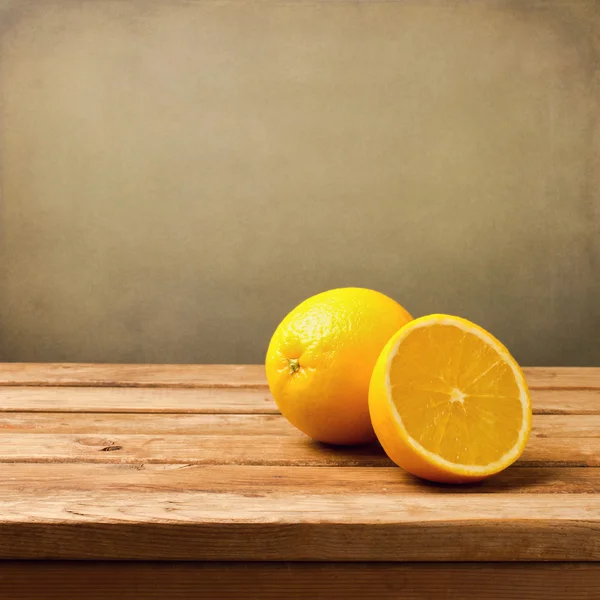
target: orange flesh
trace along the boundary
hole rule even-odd
[[[496,350],[476,335],[450,325],[414,329],[402,343],[391,364],[390,381],[393,401],[409,436],[429,451],[453,463],[467,465],[488,465],[502,458],[508,449],[516,445],[524,414],[519,389],[510,366],[502,360]]]

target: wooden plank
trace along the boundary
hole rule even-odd
[[[112,387],[185,387],[191,388],[216,387],[224,387],[267,388],[264,365],[178,365],[55,363],[1,363],[0,368],[0,385],[35,386],[83,386]]]
[[[531,393],[533,409],[534,414],[554,414],[558,415],[575,414],[583,414],[587,415],[600,414],[600,391],[596,390],[532,390]]]
[[[57,462],[128,463],[132,464],[153,463],[223,464],[311,466],[390,466],[390,462],[379,446],[348,448],[339,448],[316,443],[303,436],[241,435],[152,435],[134,434],[105,436],[81,434],[23,434],[5,433],[0,436],[0,462]]]
[[[600,561],[600,497],[593,494],[473,494],[467,503],[462,495],[447,494],[443,502],[431,495],[265,493],[244,495],[196,492],[148,492],[100,490],[92,491],[0,493],[0,558],[25,559],[51,558],[60,559],[278,560],[409,561]]]
[[[596,390],[600,389],[600,367],[525,367],[523,370],[530,389],[543,389],[556,390],[560,389],[579,390]]]
[[[542,521],[553,520],[555,525],[576,522],[589,529],[593,554],[589,558],[600,560],[600,504],[600,497],[594,494],[517,494],[510,492],[499,494],[473,493],[467,502],[463,494],[446,493],[443,502],[434,494],[411,494],[366,493],[354,490],[344,494],[303,493],[264,490],[259,494],[246,494],[234,492],[151,490],[57,490],[22,490],[18,496],[8,490],[0,489],[0,524],[87,522],[115,524],[129,522],[140,524],[162,523],[309,524],[318,528],[321,524],[403,525],[411,523],[453,526],[458,523],[497,523],[500,530],[519,526],[528,527]]]
[[[106,435],[135,434],[142,432],[147,435],[155,434],[202,435],[261,435],[302,436],[303,434],[288,423],[281,414],[174,414],[164,413],[146,414],[142,413],[134,415],[118,413],[62,413],[0,412],[0,436],[7,433],[94,433]],[[542,438],[546,437],[561,438],[600,437],[600,415],[534,415],[532,436]]]
[[[251,468],[235,465],[146,464],[142,465],[77,463],[73,464],[9,463],[2,465],[2,490],[6,493],[31,493],[75,490],[80,491],[176,491],[199,491],[217,493],[259,494],[280,492],[341,494],[354,493],[358,490],[362,493],[411,494],[431,494],[436,495],[498,493],[503,492],[530,494],[600,493],[600,469],[578,468],[510,468],[492,478],[477,484],[449,486],[430,483],[416,478],[396,467],[367,468],[359,467],[312,467],[256,466]]]
[[[532,437],[517,464],[521,466],[534,466],[543,467],[547,466],[582,467],[600,467],[600,438],[542,438]]]
[[[589,415],[559,415],[535,414],[533,417],[532,435],[536,437],[569,438],[577,438],[581,437],[600,438],[600,415],[591,414]],[[2,422],[0,414],[0,423]]]
[[[35,387],[7,386],[0,388],[0,412],[28,411],[57,412],[187,413],[246,414],[275,414],[279,412],[268,390],[243,388],[206,388],[188,389],[166,388],[84,387]]]
[[[180,414],[158,413],[152,414],[140,413],[135,415],[118,413],[24,413],[0,412],[0,437],[7,433],[79,433],[108,435],[135,434],[142,432],[147,435],[164,434],[193,435],[255,435],[303,436],[301,432],[292,426],[279,414]],[[565,434],[574,427],[573,434],[585,433],[584,428],[589,427],[583,423],[565,424],[562,430]],[[570,416],[557,418],[576,419],[597,419],[600,427],[600,417]]]
[[[44,364],[34,363],[3,363],[0,367],[0,385],[60,386],[191,387],[266,387],[266,379],[263,365],[125,365],[69,363]],[[529,367],[524,370],[530,389],[600,389],[600,368],[588,367]]]
[[[304,436],[250,435],[198,435],[124,434],[120,435],[80,434],[52,434],[2,433],[0,437],[0,462],[55,462],[128,463],[132,464],[151,463],[228,464],[310,466],[391,466],[390,462],[378,445],[350,448],[342,448],[316,443]],[[532,437],[518,464],[522,466],[535,466],[600,467],[600,438],[556,438]]]
[[[158,413],[181,413],[256,414],[275,414],[279,412],[268,390],[259,388],[199,388],[195,389],[161,388],[87,387],[0,386],[0,412],[89,412]],[[532,395],[534,414],[600,414],[600,390],[533,390]]]
[[[470,600],[505,600],[512,597],[521,600],[589,600],[596,598],[600,583],[600,563],[293,563],[203,563],[45,562],[0,562],[0,596],[12,600],[30,600],[34,598],[49,600],[104,600],[115,598],[122,600],[181,600],[185,599],[232,600],[248,597],[264,600],[304,600],[309,597],[318,600],[424,600],[432,598]]]

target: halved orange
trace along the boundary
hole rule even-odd
[[[391,339],[381,353],[372,375],[369,393],[369,407],[373,427],[385,451],[394,462],[413,474],[432,481],[455,483],[479,480],[499,472],[514,462],[523,452],[531,430],[531,398],[522,370],[506,348],[491,334],[468,320],[448,315],[430,315],[412,321],[401,328]]]

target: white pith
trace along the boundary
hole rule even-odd
[[[521,372],[511,355],[490,336],[478,328],[469,326],[467,322],[445,316],[434,318],[428,317],[415,320],[404,327],[401,334],[395,342],[389,353],[387,361],[385,382],[387,398],[392,412],[406,439],[412,448],[431,463],[446,471],[475,476],[488,474],[502,470],[506,466],[512,463],[518,456],[525,442],[530,426],[529,399],[527,391],[527,387]],[[401,417],[393,401],[390,378],[390,372],[392,361],[403,341],[416,329],[429,327],[434,324],[449,325],[477,336],[496,351],[500,358],[511,368],[520,392],[519,397],[522,408],[522,421],[517,440],[511,449],[495,462],[485,465],[474,465],[451,462],[428,450],[408,434]],[[464,399],[464,394],[459,390],[454,390],[451,396],[451,401],[461,403]]]

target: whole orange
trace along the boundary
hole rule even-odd
[[[368,400],[369,383],[374,366],[380,353],[392,335],[413,318],[400,304],[383,294],[364,288],[340,288],[318,294],[301,303],[284,318],[273,335],[267,352],[266,369],[269,386],[275,400],[284,417],[293,425],[313,439],[328,443],[346,445],[372,442],[375,438],[369,415]]]

